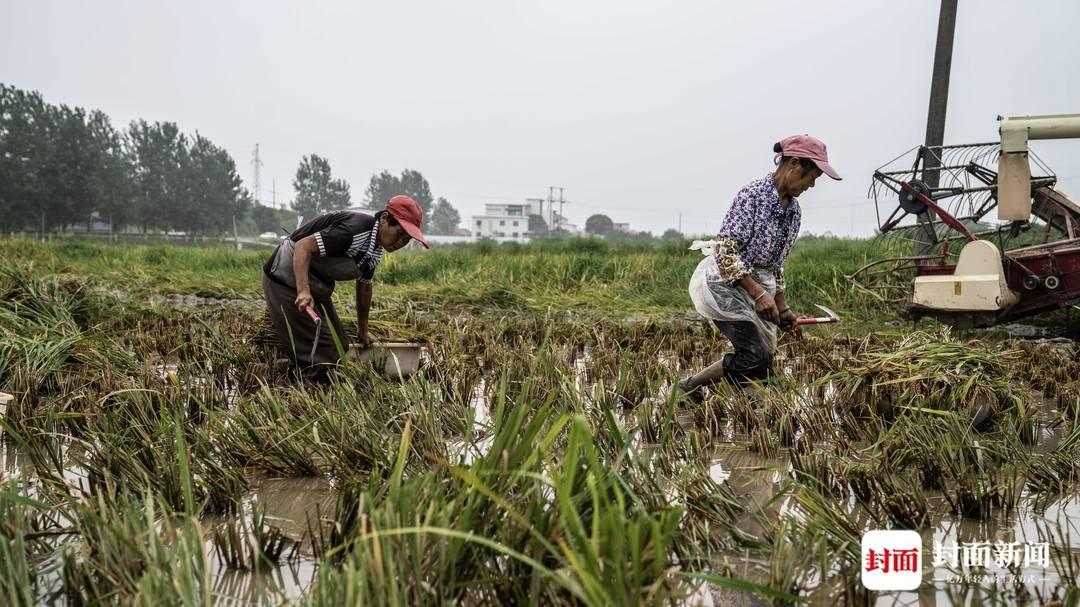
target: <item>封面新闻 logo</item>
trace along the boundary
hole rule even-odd
[[[922,564],[923,542],[918,532],[911,530],[870,530],[863,535],[861,545],[861,577],[864,587],[871,590],[892,591],[917,589],[922,582]]]

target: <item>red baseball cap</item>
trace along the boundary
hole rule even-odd
[[[423,211],[417,202],[407,195],[396,195],[389,200],[386,208],[387,212],[397,220],[411,237],[419,242],[426,248],[430,248],[420,228],[423,218]]]
[[[795,135],[783,139],[778,145],[781,149],[776,153],[776,157],[783,156],[805,158],[813,161],[822,172],[835,180],[842,179],[829,163],[825,144],[820,140],[808,135]]]

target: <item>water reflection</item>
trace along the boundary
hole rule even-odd
[[[314,527],[319,518],[333,515],[335,504],[335,498],[332,485],[328,479],[320,477],[309,478],[271,478],[259,479],[254,482],[248,507],[249,511],[255,508],[264,509],[269,523],[279,528],[293,540],[300,541],[308,531],[309,526]],[[305,542],[301,549],[309,548],[309,544]]]
[[[332,485],[327,479],[319,477],[306,478],[258,478],[253,481],[253,489],[246,497],[242,514],[248,522],[256,511],[265,512],[267,523],[278,528],[294,542],[300,542],[299,557],[291,560],[284,559],[275,567],[253,570],[229,570],[219,561],[211,538],[207,543],[207,561],[210,565],[215,603],[225,605],[259,605],[295,602],[307,591],[315,579],[318,565],[312,556],[309,529],[314,529],[321,519],[333,514],[334,498]],[[224,523],[224,519],[208,517],[204,521],[208,528]]]
[[[314,581],[317,571],[317,564],[312,559],[302,559],[298,561],[284,563],[273,569],[254,571],[237,571],[218,569],[212,575],[212,594],[216,605],[240,606],[245,605],[277,605],[289,602],[295,602],[303,596]],[[212,561],[212,554],[207,557]]]
[[[1080,539],[1080,495],[1070,495],[1053,502],[1041,512],[1033,508],[1030,494],[1025,493],[1018,508],[1011,513],[995,507],[989,520],[973,520],[950,513],[947,502],[939,492],[929,492],[928,496],[932,510],[930,527],[920,532],[924,538],[924,584],[917,592],[878,593],[875,605],[938,605],[1000,603],[1003,597],[1019,591],[1027,596],[1052,596],[1056,588],[1075,588],[1080,579],[1080,547],[1075,547],[1074,540]],[[716,482],[729,484],[749,508],[765,503],[780,491],[791,474],[791,466],[784,457],[766,458],[735,445],[717,448],[710,469],[710,476]],[[1023,555],[1023,546],[1048,543],[1052,557],[1048,567],[1034,566],[1000,567],[993,563],[978,571],[958,570],[933,565],[933,547],[997,542],[1017,545]],[[855,500],[852,494],[842,508],[865,529],[879,527]],[[774,508],[774,515],[803,516],[798,509],[790,507],[788,500],[782,500]],[[994,580],[967,584],[956,579],[974,573],[998,577]],[[811,599],[825,601],[836,589],[830,586],[817,589]],[[755,534],[756,521],[744,518],[738,522],[739,529]],[[1056,445],[1060,432],[1051,432],[1043,437]]]

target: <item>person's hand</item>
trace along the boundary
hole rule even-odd
[[[303,312],[305,307],[308,306],[313,305],[313,298],[309,290],[299,291],[295,301],[295,304],[300,311]]]
[[[796,322],[797,317],[791,309],[789,308],[779,314],[779,324],[780,328],[792,334],[797,338],[802,339],[801,328]]]
[[[779,311],[774,299],[768,292],[763,290],[755,300],[755,312],[765,320],[774,324],[779,324]]]
[[[370,346],[374,341],[370,333],[366,331],[358,331],[358,333],[356,341],[356,345],[362,348],[366,348]]]

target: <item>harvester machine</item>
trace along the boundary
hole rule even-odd
[[[849,277],[854,284],[882,300],[894,304],[905,318],[932,317],[957,328],[987,327],[1070,306],[1080,301],[1080,203],[1056,188],[1057,176],[1027,147],[1030,140],[1080,138],[1080,114],[1000,118],[1000,142],[915,148],[875,171],[870,191],[876,205],[881,247],[892,255],[866,265]],[[996,209],[996,222],[989,216]]]

